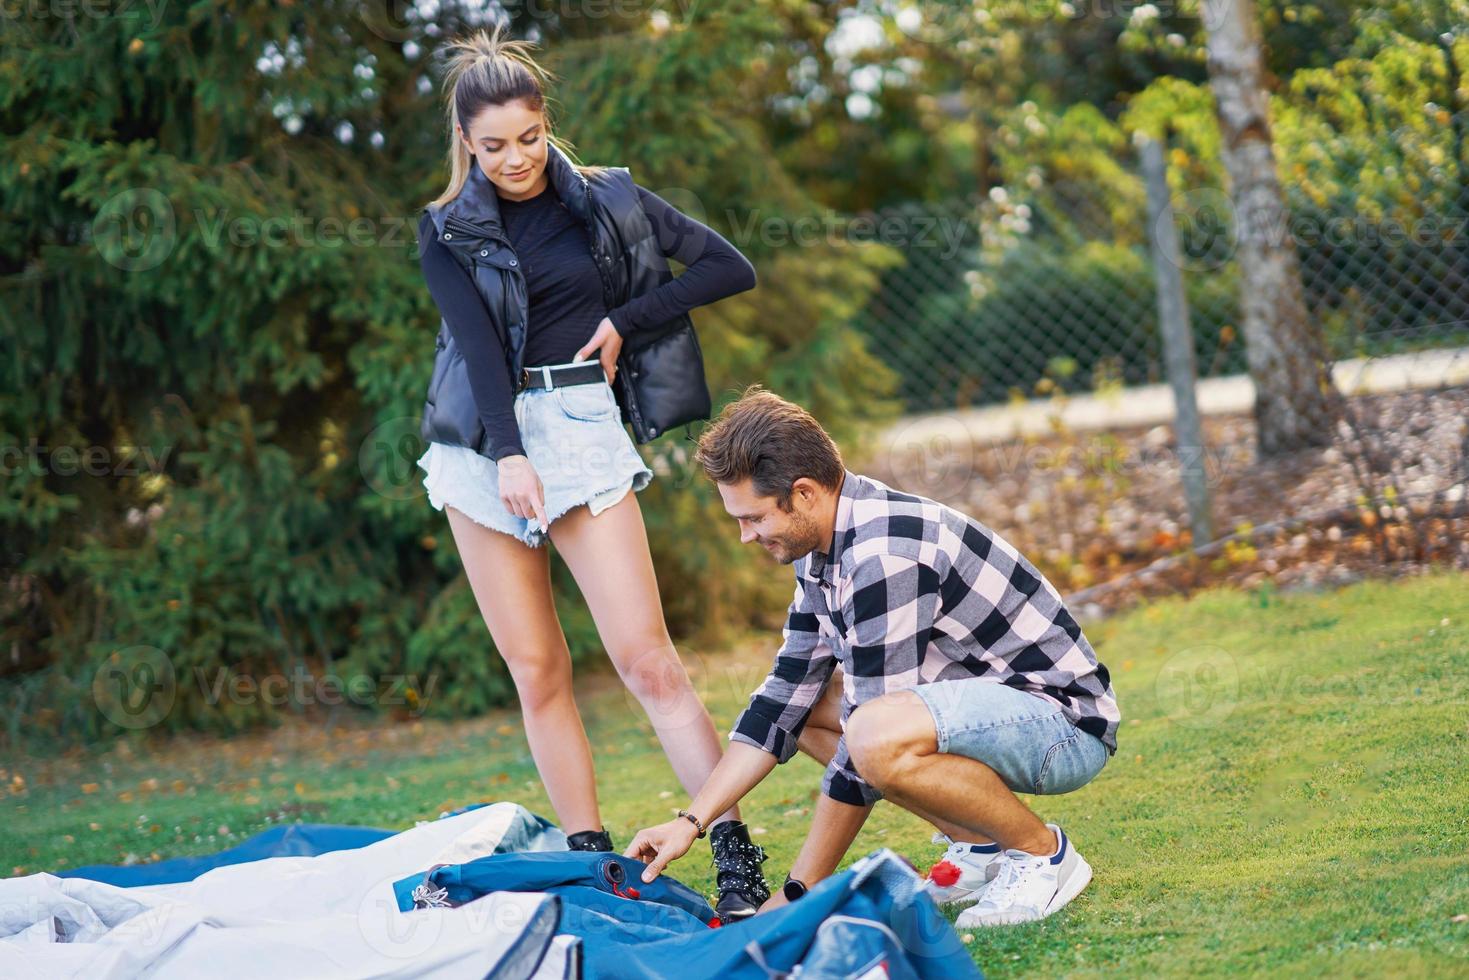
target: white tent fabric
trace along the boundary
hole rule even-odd
[[[562,978],[575,953],[553,945],[557,917],[555,899],[538,893],[496,893],[458,908],[399,911],[392,882],[440,863],[456,863],[491,854],[507,835],[523,834],[531,815],[517,804],[499,803],[421,824],[371,845],[309,857],[280,857],[215,868],[188,882],[127,888],[43,873],[0,881],[0,977],[173,978],[231,978],[460,977]],[[564,836],[552,829],[536,837],[534,849],[565,848]]]

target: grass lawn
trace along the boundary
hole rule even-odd
[[[1113,675],[1124,717],[1119,752],[1093,783],[1068,797],[1026,798],[1064,827],[1097,871],[1092,885],[1063,912],[1037,925],[974,931],[968,941],[978,963],[991,975],[1179,974],[1283,971],[1291,974],[1469,976],[1469,577],[1442,574],[1422,579],[1361,584],[1336,593],[1289,596],[1222,591],[1155,604],[1088,630]],[[0,776],[0,871],[5,874],[215,851],[280,821],[337,822],[401,828],[463,803],[507,798],[550,816],[513,711],[470,722],[385,722],[370,728],[339,725],[329,732],[292,724],[266,734],[221,741],[199,737],[155,746],[138,740],[61,758],[7,760]],[[686,801],[646,724],[610,673],[586,673],[577,684],[598,762],[605,823],[621,847],[638,827],[664,819]],[[820,768],[802,756],[775,772],[748,800],[744,814],[771,855],[766,876],[779,881],[802,841]],[[718,651],[686,651],[686,658],[718,725],[726,728],[764,672],[778,637],[760,636]],[[920,821],[885,803],[877,808],[850,856],[888,845],[925,868],[939,853]],[[671,871],[697,888],[713,886],[706,851],[701,843]]]

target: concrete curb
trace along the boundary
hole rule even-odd
[[[1054,432],[1058,424],[1069,431],[1094,431],[1157,426],[1174,420],[1174,398],[1166,383],[1129,388],[1106,394],[1030,400],[1023,403],[905,416],[880,435],[877,444],[887,452],[955,442],[985,445]],[[1469,348],[1431,350],[1376,358],[1344,360],[1334,364],[1333,378],[1340,391],[1353,395],[1425,389],[1469,384]],[[1253,411],[1254,385],[1247,375],[1202,379],[1196,388],[1200,413],[1206,415],[1248,414]]]

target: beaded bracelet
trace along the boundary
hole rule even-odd
[[[676,815],[686,819],[694,824],[698,831],[696,839],[703,839],[706,835],[706,830],[705,826],[696,816],[684,809],[679,809]]]

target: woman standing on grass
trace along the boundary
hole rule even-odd
[[[625,170],[577,166],[553,140],[541,81],[547,75],[529,56],[529,43],[505,39],[497,27],[492,37],[481,31],[449,44],[446,81],[452,179],[442,195],[426,207],[419,229],[423,273],[443,318],[438,361],[429,388],[422,431],[430,446],[419,462],[432,506],[445,512],[479,608],[516,687],[530,749],[552,805],[573,849],[613,850],[613,842],[601,824],[590,747],[572,694],[570,653],[554,608],[546,538],[552,542],[572,572],[620,677],[647,713],[675,772],[687,792],[696,793],[721,757],[721,741],[669,638],[637,494],[653,478],[623,426],[613,388],[625,337],[670,324],[693,308],[754,287],[754,267],[721,236],[633,182]],[[709,830],[719,890],[717,909],[726,920],[751,915],[770,894],[759,867],[765,857],[732,807]],[[617,275],[643,288],[617,304]],[[659,386],[687,384],[664,366]],[[667,272],[670,257],[687,267],[677,279]]]

